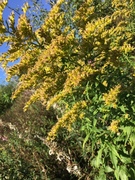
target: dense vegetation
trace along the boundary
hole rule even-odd
[[[1,149],[2,158],[0,163],[2,168],[1,177],[4,179],[65,179],[81,179],[110,180],[114,179],[121,180],[135,180],[135,123],[134,119],[135,115],[135,64],[134,60],[135,44],[135,2],[131,0],[59,0],[52,4],[51,9],[44,17],[38,25],[34,26],[33,22],[28,13],[29,6],[27,2],[22,8],[23,12],[20,15],[16,24],[15,21],[15,14],[13,11],[7,21],[3,20],[3,11],[7,4],[7,0],[0,4],[0,44],[8,43],[9,49],[1,55],[0,60],[8,75],[8,80],[16,75],[19,82],[12,96],[12,99],[17,98],[13,104],[1,117],[1,126],[3,135],[1,137],[2,144]],[[10,67],[7,66],[9,62],[13,62],[19,58],[20,62]]]
[[[12,106],[13,102],[13,100],[11,98],[12,93],[15,88],[15,82],[11,82],[11,83],[6,84],[8,85],[0,85],[0,114],[3,114],[6,110]]]

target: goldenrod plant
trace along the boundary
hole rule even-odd
[[[18,19],[17,24],[15,22],[15,12],[11,13],[5,25],[2,14],[8,2],[5,0],[0,5],[0,44],[8,43],[9,50],[1,55],[0,60],[8,75],[8,80],[17,74],[19,79],[19,83],[12,97],[15,98],[24,91],[31,89],[33,93],[25,105],[24,110],[25,112],[31,104],[37,101],[41,101],[44,106],[48,109],[55,105],[61,109],[61,113],[57,117],[57,122],[52,126],[46,138],[49,142],[58,141],[62,135],[65,140],[74,139],[74,146],[76,145],[76,141],[80,142],[80,157],[85,165],[80,164],[83,174],[78,178],[107,179],[127,180],[135,178],[135,124],[134,120],[135,114],[135,99],[134,101],[135,92],[134,88],[135,82],[135,64],[134,60],[135,44],[134,42],[135,38],[135,2],[131,0],[58,0],[52,7],[45,18],[41,26],[35,30],[32,27],[29,17],[27,16],[28,2],[26,2],[22,8],[23,12]],[[7,67],[8,63],[16,61],[19,57],[20,62],[11,67]],[[75,160],[79,163],[80,161],[76,156]],[[73,138],[75,133],[77,137]]]

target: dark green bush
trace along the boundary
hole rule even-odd
[[[6,110],[12,106],[13,102],[11,98],[12,92],[13,92],[15,87],[15,83],[13,82],[11,82],[5,85],[0,85],[0,114],[1,114]]]

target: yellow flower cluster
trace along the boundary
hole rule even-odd
[[[110,24],[112,22],[112,18],[111,20],[110,16],[106,16],[105,18],[100,18],[98,19],[94,22],[88,22],[86,26],[85,31],[82,31],[81,33],[84,39],[85,37],[86,39],[91,36],[95,36],[95,37],[99,36],[100,33],[104,32],[106,26]]]
[[[95,70],[90,67],[92,66],[87,65],[83,65],[81,68],[80,66],[75,68],[69,72],[68,71],[68,75],[65,83],[64,89],[71,88],[71,89],[78,86],[80,83],[82,81],[86,78],[90,76],[91,75],[92,75],[97,72],[99,71],[97,70]]]
[[[25,2],[22,8],[24,14],[26,14],[27,11],[29,7],[29,5],[27,1],[26,4]]]
[[[85,101],[81,101],[76,103],[75,103],[73,107],[59,119],[58,118],[58,122],[53,126],[51,130],[48,134],[48,138],[46,139],[50,140],[54,140],[56,136],[58,131],[61,127],[64,128],[68,129],[70,132],[72,124],[79,118],[80,119],[82,119],[84,117],[84,113],[81,111],[79,111],[85,108],[86,108],[87,105]]]
[[[103,81],[102,85],[103,84],[106,88],[108,85],[107,81]]]
[[[124,52],[126,54],[130,52],[133,52],[135,48],[132,46],[131,45],[131,44],[124,43],[122,47],[120,48],[122,52]]]
[[[129,1],[125,0],[120,0],[122,1],[118,0],[112,0],[112,6],[114,6],[116,8],[122,7],[126,7],[130,5],[132,2],[133,4],[133,0],[127,0]]]
[[[118,131],[118,127],[119,121],[117,120],[113,120],[108,128],[108,130],[109,130],[114,133],[117,133]]]
[[[72,93],[73,89],[78,86],[79,86],[79,85],[83,80],[91,75],[92,75],[97,72],[99,71],[97,70],[95,70],[90,67],[91,66],[85,65],[83,67],[79,67],[75,68],[72,70],[67,72],[67,77],[65,82],[63,91],[62,91],[58,94],[52,97],[47,103],[47,109],[48,109],[56,102],[63,98],[63,97],[68,95]]]
[[[101,72],[102,74],[106,73],[106,68],[109,66],[113,67],[115,69],[116,68],[113,63],[108,60],[101,68]]]
[[[44,23],[41,28],[44,33],[48,33],[49,32],[51,37],[53,37],[51,38],[57,37],[58,33],[59,35],[61,31],[60,29],[63,25],[64,21],[63,22],[64,18],[64,13],[62,12],[60,12],[60,8],[61,4],[65,1],[63,0],[59,0],[53,7],[49,13],[47,18],[46,18]]]
[[[25,14],[22,14],[19,19],[18,22],[17,28],[19,37],[22,39],[25,37],[29,37],[30,38],[32,34],[32,28],[29,22],[28,21],[28,20]]]
[[[0,33],[4,33],[5,32],[5,28],[3,18],[3,11],[8,2],[9,1],[5,0],[1,2],[0,3]],[[1,40],[0,38],[0,43],[1,41]],[[1,35],[0,37],[1,38]]]
[[[68,94],[72,93],[72,90],[71,89],[68,89],[64,90],[50,99],[47,103],[47,107],[46,105],[47,110],[56,102],[57,102],[61,99]]]
[[[79,27],[83,27],[88,20],[88,17],[90,20],[90,16],[92,19],[92,17],[95,12],[95,7],[93,5],[93,0],[87,0],[81,4],[80,8],[76,11],[74,16],[73,18],[73,22]]]
[[[130,19],[133,13],[129,5],[134,1],[132,0],[111,0],[113,8],[114,6],[114,11],[107,14],[103,18],[102,9],[104,5],[103,0],[99,6],[101,8],[97,14],[95,10],[97,8],[94,4],[93,0],[78,1],[78,5],[73,8],[71,14],[67,10],[71,8],[70,1],[58,0],[48,14],[41,27],[34,32],[33,32],[26,15],[28,4],[23,7],[24,14],[20,15],[17,26],[14,27],[13,35],[4,33],[5,28],[2,17],[3,10],[7,2],[1,3],[0,6],[0,34],[0,43],[9,43],[9,51],[3,54],[0,58],[0,62],[4,62],[6,66],[9,62],[20,58],[20,62],[8,70],[9,78],[17,74],[20,82],[14,94],[14,97],[26,89],[34,89],[33,94],[23,110],[26,110],[30,104],[39,99],[49,109],[51,105],[65,97],[74,93],[74,90],[82,89],[87,82],[93,83],[93,80],[97,74],[102,78],[102,84],[108,89],[108,82],[106,81],[109,71],[106,70],[110,67],[115,70],[120,67],[114,65],[118,62],[122,64],[121,59],[121,54],[132,53],[134,49],[131,44],[134,34],[127,25],[130,25]],[[49,134],[48,137],[54,138],[57,132],[60,127],[64,127],[70,129],[73,122],[74,122],[78,119],[83,119],[84,114],[81,109],[86,107],[85,101],[81,101],[73,105],[70,111],[66,112],[58,121]],[[106,93],[103,94],[103,100],[107,106],[117,108],[117,96],[120,92],[121,85],[117,85],[111,89]],[[114,120],[109,127],[113,132],[117,130],[117,124]],[[14,14],[9,15],[9,25],[14,24]],[[69,23],[66,19],[70,19]],[[73,17],[70,15],[74,13]],[[67,8],[66,11],[63,7]]]
[[[116,102],[117,104],[117,96],[120,92],[121,85],[116,85],[115,87],[110,89],[108,93],[104,93],[103,96],[103,101],[105,101],[105,104],[108,106],[112,106],[114,108],[118,107],[117,106]]]

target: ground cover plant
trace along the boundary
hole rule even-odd
[[[32,25],[27,12],[30,6],[26,2],[22,8],[23,12],[19,17],[16,25],[15,20],[15,13],[12,12],[8,19],[7,23],[4,23],[2,13],[7,4],[7,0],[0,4],[0,44],[9,43],[9,50],[1,55],[0,60],[7,72],[9,81],[14,75],[18,76],[19,83],[12,97],[13,99],[30,89],[31,93],[24,107],[25,113],[36,102],[40,102],[48,111],[53,109],[55,113],[56,119],[52,119],[52,123],[46,129],[47,134],[36,134],[36,138],[48,147],[49,153],[53,155],[57,158],[59,163],[64,163],[63,168],[70,174],[74,176],[78,179],[104,179],[131,180],[135,178],[135,124],[134,120],[135,114],[135,68],[134,55],[135,49],[134,45],[135,35],[135,4],[133,0],[106,0],[102,1],[92,0],[59,0],[52,4],[52,7],[45,17],[44,21],[35,29]],[[7,66],[9,62],[17,60],[19,57],[20,62],[9,68]],[[38,118],[40,120],[40,113]]]

